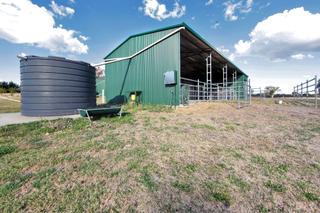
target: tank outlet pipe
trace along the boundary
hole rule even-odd
[[[144,48],[130,56],[126,57],[116,58],[106,59],[104,62],[96,64],[92,64],[92,66],[97,67],[104,65],[105,65],[113,63],[122,61],[131,59],[142,53],[156,45],[161,42],[165,40],[178,32],[184,29],[185,29],[185,27],[181,27],[177,29],[153,43]]]

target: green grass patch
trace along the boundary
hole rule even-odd
[[[16,149],[16,147],[14,146],[8,146],[2,145],[4,146],[0,146],[0,157],[14,152]]]
[[[140,172],[141,174],[139,179],[142,184],[150,191],[152,192],[157,191],[158,187],[156,183],[151,174],[153,169],[152,166],[144,166]]]
[[[202,129],[213,130],[217,129],[215,127],[207,124],[192,124],[191,127],[197,129]]]
[[[185,171],[189,174],[191,174],[197,171],[197,165],[195,164],[187,164],[184,168]]]
[[[227,206],[229,206],[231,203],[232,198],[228,190],[228,186],[224,183],[219,181],[207,181],[203,183],[205,189],[208,193],[207,195],[210,200],[213,200],[218,201],[223,203]]]
[[[190,184],[178,181],[176,181],[172,183],[172,186],[182,191],[186,192],[190,192],[192,189],[191,185]]]
[[[266,208],[263,204],[259,204],[257,207],[257,211],[260,213],[268,213],[269,212],[268,208]]]
[[[20,174],[14,177],[13,180],[10,181],[6,183],[1,185],[0,188],[0,197],[4,197],[7,196],[15,190],[19,188],[24,184],[30,179],[32,178],[32,174],[31,173],[29,174]]]
[[[238,123],[224,122],[225,131],[229,131],[233,132],[237,129],[237,125],[238,126],[240,125]]]
[[[54,168],[48,168],[46,169],[41,171],[36,174],[35,179],[32,184],[33,186],[34,187],[39,189],[40,188],[46,186],[50,183],[50,176],[54,174],[56,171],[56,169]]]
[[[169,144],[165,144],[163,142],[160,146],[160,151],[164,152],[168,152],[173,149],[173,145]]]
[[[312,202],[316,201],[320,201],[320,196],[317,195],[313,193],[309,192],[305,192],[303,193],[304,197],[309,201],[313,201]]]
[[[315,162],[314,163],[310,163],[310,166],[311,168],[316,170],[320,172],[320,164]]]
[[[264,165],[269,164],[264,157],[256,155],[257,156],[253,156],[251,159],[252,162],[259,165]]]
[[[264,184],[268,189],[269,187],[272,191],[279,192],[285,192],[286,190],[285,186],[279,183],[275,183],[270,180],[269,180]]]
[[[210,194],[210,197],[215,200],[221,202],[222,202],[226,205],[229,206],[231,201],[231,197],[230,197],[229,193],[223,192],[214,192]]]
[[[104,141],[106,144],[107,149],[111,151],[112,151],[122,148],[125,144],[118,138],[114,135],[107,135],[104,139]]]
[[[57,199],[57,203],[53,204],[55,208],[53,212],[99,212],[99,211],[101,207],[101,199],[107,190],[104,186],[103,183],[93,183],[95,184],[85,185],[77,185],[71,189],[66,189],[62,195],[62,196],[59,195]]]
[[[92,175],[98,172],[97,171],[99,168],[100,170],[101,164],[100,166],[100,161],[96,159],[90,157],[86,157],[86,158],[81,164],[79,167],[79,171],[83,174],[88,175]]]
[[[289,166],[288,164],[281,164],[277,165],[274,169],[276,172],[280,174],[284,174],[288,172],[290,167]]]
[[[231,184],[232,184],[240,188],[241,190],[242,191],[246,191],[250,189],[250,185],[245,181],[241,178],[235,175],[229,175],[229,177],[228,177]]]
[[[159,116],[160,121],[163,121],[164,122],[169,120],[165,117],[161,116],[160,118]]]

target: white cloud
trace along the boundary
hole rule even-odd
[[[307,54],[307,55],[301,53],[292,55],[291,54],[291,58],[294,59],[298,60],[302,60],[306,58],[312,59],[315,57],[311,54]]]
[[[53,52],[66,52],[80,54],[87,53],[88,49],[88,46],[82,43],[76,35],[76,31],[66,29],[61,26],[56,26],[52,13],[45,8],[32,3],[30,0],[21,0],[17,1],[13,0],[0,0],[0,38],[4,39],[10,42],[20,44],[28,44],[47,49]]]
[[[206,0],[208,1],[204,4],[207,6],[212,5],[213,4],[213,0]]]
[[[306,56],[304,54],[298,53],[300,54],[291,55],[291,58],[298,60],[303,60]]]
[[[245,41],[243,40],[238,41],[235,45],[235,54],[237,57],[242,56],[262,56],[274,61],[283,60],[290,58],[298,59],[307,57],[299,55],[306,52],[320,52],[320,28],[318,26],[320,22],[320,14],[318,13],[313,14],[301,7],[290,10],[286,10],[281,13],[275,14],[258,23],[249,35],[250,39]],[[312,58],[312,54],[307,58]]]
[[[195,20],[197,18],[194,16],[190,18],[192,19],[190,20]]]
[[[220,25],[220,24],[217,20],[212,26],[211,24],[211,28],[216,29],[218,29]]]
[[[233,3],[230,1],[229,1],[223,4],[226,6],[224,16],[226,20],[231,21],[235,21],[239,19],[238,13],[248,13],[252,11],[253,1],[254,0],[248,0],[244,1],[238,1],[237,3]]]
[[[75,12],[76,11],[72,8],[61,5],[56,4],[55,1],[51,1],[51,2],[50,6],[53,12],[58,15],[61,16],[65,17],[66,16],[70,16],[68,15],[72,16]]]
[[[231,51],[229,49],[223,46],[221,46],[217,48],[218,51],[224,54],[227,54]]]
[[[237,14],[236,16],[235,13],[236,9],[241,5],[241,2],[239,2],[235,4],[233,4],[233,3],[229,1],[225,3],[226,9],[225,8],[225,13],[224,15],[227,20],[232,21],[236,21],[238,18]]]
[[[312,59],[315,57],[311,54],[309,54],[308,53],[307,58]]]
[[[245,4],[245,5],[242,6],[242,8],[240,8],[240,12],[245,13],[247,13],[251,12],[253,4],[253,0],[247,0]]]
[[[84,41],[86,41],[90,38],[82,35],[81,36],[80,34],[79,38]]]
[[[160,21],[169,18],[179,18],[183,16],[186,12],[186,6],[182,5],[180,5],[177,1],[174,3],[174,7],[172,11],[168,11],[166,5],[164,4],[159,3],[158,0],[143,0],[143,7],[139,7],[139,10],[144,12],[145,15],[150,17],[154,19],[156,19]]]

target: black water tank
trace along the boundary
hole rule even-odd
[[[20,60],[21,82],[21,114],[27,116],[49,116],[70,115],[78,113],[77,109],[82,108],[96,107],[95,71],[95,68],[84,62],[70,60],[59,57],[48,57],[28,56]]]

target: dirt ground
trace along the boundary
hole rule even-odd
[[[88,212],[317,212],[320,208],[320,111],[310,108],[285,105],[276,105],[269,101],[255,100],[251,106],[238,109],[236,105],[224,103],[201,103],[175,109],[161,107],[147,106],[127,110],[129,114],[120,118],[103,118],[90,124],[86,119],[71,120],[67,119],[4,127],[0,128],[0,208],[1,212],[25,211],[30,212],[49,211]]]

